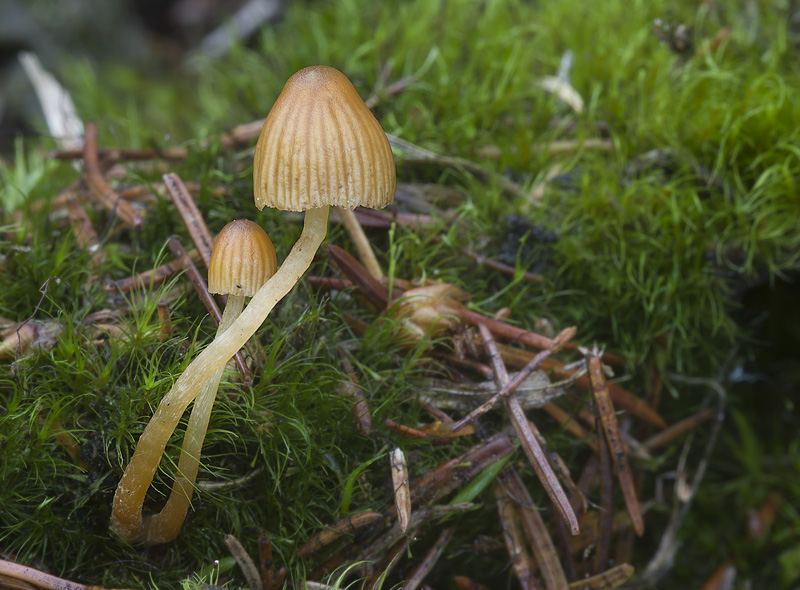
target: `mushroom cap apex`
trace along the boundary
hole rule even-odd
[[[300,211],[326,206],[337,206],[352,209],[358,206],[380,209],[392,202],[396,186],[396,173],[392,151],[385,133],[348,78],[336,69],[328,66],[310,66],[295,73],[286,83],[265,121],[255,150],[254,167],[254,184],[255,204],[259,209],[268,206],[283,210]]]

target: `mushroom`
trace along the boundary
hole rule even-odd
[[[163,399],[142,435],[152,442],[141,453],[138,447],[116,491],[111,525],[125,540],[138,537],[141,526],[141,506],[152,476],[146,481],[128,476],[128,471],[154,470],[182,413],[209,380],[257,330],[277,303],[290,291],[310,265],[317,250],[326,235],[328,212],[331,205],[352,209],[359,205],[381,209],[392,201],[396,185],[396,174],[391,148],[383,130],[347,78],[340,72],[327,66],[312,66],[299,71],[289,79],[265,121],[255,152],[254,173],[255,204],[260,210],[266,205],[284,210],[306,211],[302,233],[276,274],[261,287],[241,314],[228,329],[217,337],[186,369]]]
[[[176,478],[166,504],[159,514],[142,517],[141,512],[145,494],[153,478],[171,431],[162,436],[166,431],[155,421],[166,401],[165,413],[170,413],[170,422],[177,423],[185,408],[171,405],[165,396],[154,418],[142,434],[131,462],[125,472],[115,495],[112,514],[112,527],[126,540],[141,540],[148,545],[172,541],[179,533],[189,507],[199,466],[199,460],[211,412],[225,364],[222,364],[210,378],[197,397],[190,416],[179,460]],[[228,329],[243,310],[245,298],[253,296],[269,277],[275,274],[277,263],[274,247],[264,230],[255,223],[247,220],[236,220],[227,224],[220,232],[215,242],[208,269],[208,288],[210,292],[229,295],[217,332],[217,338]],[[132,496],[123,492],[128,489],[140,490],[138,494]]]

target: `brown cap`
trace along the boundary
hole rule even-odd
[[[247,220],[235,220],[223,227],[216,239],[208,268],[208,288],[211,293],[238,295],[252,297],[258,290],[277,270],[277,263],[275,251],[271,241],[264,230],[254,222]]]
[[[288,80],[265,121],[255,150],[254,171],[255,204],[261,210],[265,205],[283,210],[302,211],[329,205],[352,209],[358,206],[380,209],[392,202],[396,185],[395,163],[388,140],[380,125],[346,76],[334,68],[323,66],[312,66],[300,70]]]

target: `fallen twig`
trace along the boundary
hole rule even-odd
[[[297,552],[297,557],[302,559],[308,557],[333,542],[345,535],[379,522],[385,518],[381,513],[373,512],[364,512],[351,515],[337,522],[316,534],[302,545]]]
[[[190,236],[206,267],[209,266],[214,243],[214,239],[207,227],[200,212],[191,195],[181,179],[177,174],[171,173],[163,176],[164,183],[188,231]]]
[[[513,569],[521,588],[525,590],[535,590],[539,587],[536,583],[534,572],[535,568],[532,558],[525,545],[514,505],[506,489],[498,481],[494,481],[492,485],[497,507],[500,526]]]
[[[580,531],[577,518],[568,499],[530,426],[513,388],[506,393],[506,404],[510,414],[512,425],[520,441],[522,447],[543,487],[563,518],[568,524],[573,535],[578,535]],[[495,374],[495,381],[501,392],[511,386],[506,368],[495,345],[492,335],[486,326],[482,324],[480,328],[481,336],[488,351]],[[554,342],[559,343],[574,334],[575,329],[566,329]]]
[[[610,397],[601,359],[592,353],[587,352],[588,375],[591,382],[594,402],[596,406],[603,432],[607,441],[625,503],[631,519],[633,528],[637,535],[641,536],[644,532],[644,524],[627,457],[623,445],[612,401]]]
[[[97,128],[95,122],[89,122],[86,127],[83,154],[87,184],[93,196],[107,209],[118,216],[123,222],[135,229],[140,229],[143,224],[143,220],[131,204],[120,197],[110,186],[101,173],[97,153]]]
[[[424,579],[434,566],[453,536],[455,529],[454,527],[448,527],[442,531],[437,539],[418,565],[414,569],[409,578],[403,585],[404,590],[416,590],[422,583]]]
[[[136,275],[115,281],[110,282],[105,288],[108,292],[127,292],[136,289],[140,289],[155,288],[182,270],[183,268],[180,260],[175,259],[156,268],[140,273]],[[186,253],[189,260],[196,264],[202,261],[200,254],[195,248]]]
[[[262,590],[264,584],[258,569],[253,561],[239,541],[233,534],[226,534],[223,538],[224,543],[240,567],[250,589],[251,590]]]
[[[509,497],[517,504],[518,512],[524,533],[530,545],[546,588],[553,590],[563,589],[568,583],[556,549],[549,533],[527,489],[516,471],[511,466],[507,465],[500,474],[499,481],[507,488]]]

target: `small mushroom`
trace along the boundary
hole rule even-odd
[[[171,405],[165,397],[139,441],[135,452],[121,480],[114,499],[111,526],[120,536],[129,541],[140,540],[147,544],[157,544],[173,540],[179,533],[188,511],[198,470],[202,447],[219,384],[225,366],[224,362],[210,378],[196,398],[189,420],[178,464],[178,472],[166,505],[158,514],[142,517],[142,503],[159,463],[171,431],[163,438],[165,431],[156,420],[158,415],[170,414],[170,422],[177,423],[185,408]],[[217,332],[217,338],[228,329],[243,310],[246,297],[252,297],[263,284],[275,273],[277,266],[275,250],[268,236],[260,226],[248,220],[235,220],[226,225],[216,239],[208,269],[208,287],[210,292],[229,295]]]
[[[326,234],[329,206],[383,208],[392,201],[396,185],[396,173],[390,145],[381,127],[346,77],[335,69],[324,66],[313,66],[299,71],[289,79],[265,121],[255,152],[254,175],[255,202],[259,210],[266,205],[285,210],[306,211],[303,231],[279,270],[261,287],[229,329],[222,333],[190,364],[161,402],[142,436],[154,441],[149,450],[134,454],[115,494],[112,527],[124,538],[138,537],[141,520],[141,505],[149,483],[125,477],[135,463],[157,464],[182,413],[212,377],[257,330],[277,303],[290,291],[307,269]],[[153,474],[156,467],[147,467]]]

